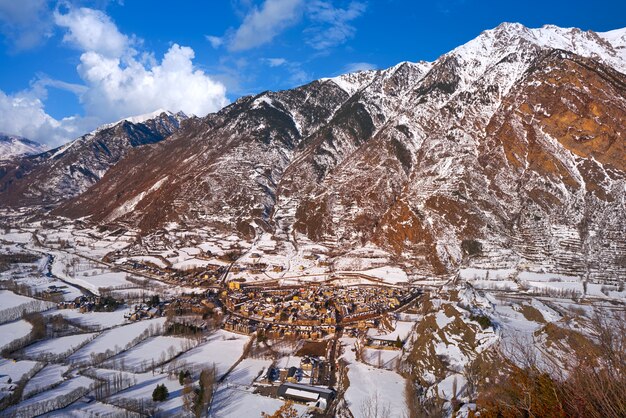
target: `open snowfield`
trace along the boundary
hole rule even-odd
[[[95,382],[91,379],[84,376],[79,376],[72,378],[49,390],[38,394],[21,402],[18,406],[19,410],[22,411],[26,408],[35,408],[38,403],[41,408],[45,404],[54,404],[60,398],[78,389],[88,388]],[[56,408],[45,408],[45,410],[50,410]]]
[[[378,404],[383,408],[388,407],[390,412],[389,416],[396,417],[400,417],[407,410],[404,397],[405,378],[394,372],[380,369],[361,363],[356,360],[355,353],[350,350],[354,347],[355,339],[344,338],[340,341],[345,345],[343,358],[348,362],[348,377],[350,385],[345,394],[345,398],[347,402],[351,412],[355,418],[367,418],[364,414],[363,407],[378,397]]]
[[[142,321],[115,328],[105,331],[94,340],[90,342],[71,355],[67,360],[72,363],[81,363],[90,362],[92,354],[104,353],[110,350],[114,353],[119,353],[125,347],[144,332],[151,327],[158,328],[162,327],[167,318],[158,318],[156,319]]]
[[[363,351],[363,360],[368,364],[376,367],[381,368],[388,370],[394,370],[399,363],[402,352],[401,350],[387,349],[381,349],[365,348]]]
[[[128,260],[133,261],[144,263],[150,263],[155,265],[161,268],[167,267],[167,265],[161,258],[153,256],[133,256],[126,258],[126,257],[118,259],[116,263],[120,264]]]
[[[394,284],[402,282],[408,282],[408,277],[406,273],[401,269],[397,267],[387,266],[359,272],[361,273],[381,279],[388,283]]]
[[[394,330],[390,332],[381,332],[380,330],[373,328],[368,329],[367,336],[375,338],[380,340],[391,341],[395,341],[399,338],[403,341],[405,340],[412,330],[412,329],[415,324],[414,322],[396,321]]]
[[[182,412],[183,401],[182,396],[182,392],[183,386],[180,385],[178,378],[174,377],[171,378],[166,374],[139,373],[134,375],[137,381],[135,385],[114,395],[113,399],[118,401],[122,399],[126,399],[152,401],[152,394],[157,385],[163,384],[167,387],[169,394],[168,399],[164,402],[159,402],[157,406],[164,417],[174,416]]]
[[[60,418],[66,418],[70,417],[72,418],[95,417],[109,417],[126,416],[126,412],[125,410],[112,405],[99,402],[92,402],[88,403],[78,399],[78,401],[65,408],[45,414],[47,418],[57,417]]]
[[[96,336],[98,333],[86,333],[82,334],[78,334],[57,338],[50,339],[39,342],[29,346],[24,351],[25,355],[34,359],[44,358],[48,355],[56,356],[59,355],[68,355],[81,346],[85,344]]]
[[[14,293],[14,292],[7,290],[0,290],[0,313],[4,310],[12,308],[34,301],[35,299],[20,295]]]
[[[16,280],[17,283],[23,284],[34,290],[36,292],[43,292],[53,285],[62,288],[62,298],[66,301],[72,301],[84,294],[78,288],[60,280],[44,275],[39,275],[37,276],[32,276]]]
[[[299,367],[303,358],[303,357],[292,355],[286,355],[276,360],[276,367],[282,368]]]
[[[261,375],[267,371],[272,362],[268,359],[262,359],[246,358],[239,363],[227,377],[226,382],[233,384],[244,386],[249,386]]]
[[[179,270],[185,270],[205,267],[214,264],[212,261],[195,258],[189,258],[184,260],[176,262],[172,264],[172,268]]]
[[[132,370],[138,372],[142,372],[147,370],[154,364],[159,365],[171,359],[181,352],[188,348],[189,344],[193,344],[193,342],[184,338],[165,336],[152,337],[144,341],[133,348],[118,355],[107,361],[104,365],[117,369]],[[211,360],[205,357],[205,363]]]
[[[491,269],[469,268],[463,268],[459,270],[459,276],[464,279],[469,280],[505,280],[511,278],[515,274],[516,270],[514,269]]]
[[[0,303],[0,323],[10,322],[21,318],[24,312],[30,313],[37,312],[42,312],[55,306],[53,302],[44,301],[27,297],[16,294],[10,291],[2,291]]]
[[[217,418],[228,418],[232,417],[243,418],[257,418],[264,412],[271,414],[282,406],[284,402],[278,399],[271,398],[251,393],[233,386],[221,385],[216,394],[214,403],[211,412],[211,416]],[[305,405],[293,404],[300,417],[304,414],[308,408]]]
[[[42,369],[29,380],[24,389],[23,396],[28,397],[32,396],[32,394],[40,392],[57,383],[63,381],[63,374],[69,370],[69,366],[58,364],[49,364]]]
[[[25,375],[35,368],[39,363],[35,361],[26,360],[16,361],[8,360],[4,359],[0,359],[0,378],[7,376],[14,382],[18,381]]]
[[[13,229],[6,233],[3,233],[1,236],[3,240],[16,243],[26,243],[30,242],[32,238],[32,234],[29,232],[22,232]]]
[[[185,362],[191,365],[201,366],[199,367],[215,364],[219,376],[223,375],[240,358],[243,353],[244,348],[250,339],[249,337],[222,330],[218,330],[209,336],[208,341],[206,341],[177,358],[177,362],[181,363]]]
[[[101,269],[89,269],[77,273],[77,277],[81,277],[84,282],[89,283],[90,289],[95,288],[95,289],[104,288],[115,288],[132,285],[134,285],[126,279],[128,274],[124,272],[118,272],[108,271]]]
[[[122,309],[112,312],[92,312],[82,313],[75,309],[61,309],[52,313],[56,314],[60,314],[69,320],[77,323],[81,325],[96,329],[106,329],[126,324],[129,322],[123,316],[129,311],[126,309]]]
[[[32,329],[32,325],[28,322],[23,320],[16,321],[0,325],[0,350],[15,340],[24,337],[28,335]]]

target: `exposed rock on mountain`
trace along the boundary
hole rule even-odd
[[[383,248],[412,273],[441,274],[452,272],[463,263],[504,267],[517,266],[600,280],[616,280],[626,278],[625,153],[626,117],[626,30],[598,33],[549,26],[532,30],[517,24],[503,24],[430,63],[403,63],[383,71],[370,71],[317,81],[292,90],[242,98],[221,111],[185,125],[167,141],[130,152],[91,189],[60,209],[59,213],[72,216],[90,216],[97,222],[125,221],[140,226],[146,234],[172,221],[193,225],[209,225],[254,239],[261,231],[271,232],[283,246],[297,247],[299,239],[312,239],[339,255],[369,244]]]
[[[8,160],[27,155],[32,155],[44,152],[49,148],[44,145],[19,136],[11,135],[0,133],[0,161],[4,160]]]
[[[161,141],[179,129],[182,121],[188,118],[182,113],[174,114],[170,112],[160,111],[152,114],[134,117],[103,126],[61,147],[36,155],[28,156],[0,164],[0,205],[22,206],[31,205],[53,205],[81,194],[100,179],[108,169],[114,165],[132,149]]]

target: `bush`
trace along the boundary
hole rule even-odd
[[[169,392],[167,388],[164,384],[160,384],[162,385],[157,385],[155,389],[152,394],[152,397],[153,401],[157,402],[161,402],[165,401],[168,397],[169,396]]]
[[[181,370],[179,373],[178,377],[180,385],[182,386],[184,385],[186,380],[191,378],[191,374],[189,370],[183,371]]]
[[[486,329],[492,326],[492,323],[489,317],[485,315],[472,315],[471,314],[470,319],[477,322],[481,325],[482,329]]]
[[[465,254],[471,256],[480,255],[482,252],[482,245],[479,241],[466,239],[467,240],[463,240],[461,244],[461,248]]]

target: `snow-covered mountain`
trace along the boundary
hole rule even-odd
[[[192,227],[208,226],[252,240],[269,231],[279,243],[278,252],[296,248],[299,240],[312,240],[338,256],[369,248],[382,250],[413,274],[447,274],[466,264],[496,268],[523,267],[532,271],[549,271],[597,281],[617,281],[626,279],[626,218],[624,214],[626,175],[624,138],[626,133],[626,29],[600,33],[547,26],[537,29],[505,23],[431,62],[404,62],[383,71],[368,71],[316,81],[296,89],[241,98],[219,112],[186,124],[167,140],[125,156],[89,190],[57,211],[68,216],[90,216],[94,222],[122,221],[137,225],[147,234],[173,220]]]
[[[53,205],[81,194],[100,179],[106,171],[132,150],[161,141],[179,129],[182,122],[189,118],[181,112],[175,114],[168,111],[160,111],[154,113],[128,118],[112,124],[107,124],[60,147],[34,156],[27,156],[0,165],[0,199],[4,205],[21,206],[36,205]]]
[[[8,160],[27,155],[32,155],[44,152],[49,148],[46,145],[40,144],[34,141],[18,136],[0,133],[0,161],[4,160]]]

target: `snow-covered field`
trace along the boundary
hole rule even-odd
[[[402,376],[392,371],[384,370],[358,362],[352,349],[355,343],[354,339],[344,338],[340,341],[345,345],[343,358],[348,362],[348,377],[350,384],[345,394],[345,398],[352,415],[356,418],[366,418],[374,415],[366,415],[371,409],[371,405],[377,403],[380,409],[377,416],[381,414],[383,410],[388,410],[391,417],[401,417],[407,410],[404,396],[405,380]]]
[[[54,311],[53,314],[60,314],[71,321],[75,321],[81,325],[84,326],[95,329],[107,329],[121,325],[128,324],[128,322],[123,315],[129,311],[123,308],[113,312],[92,312],[82,313],[75,309],[61,309],[63,310]]]
[[[271,415],[285,403],[281,400],[254,394],[236,387],[230,387],[226,385],[222,385],[216,394],[214,404],[211,410],[211,416],[217,418],[228,418],[232,417],[243,418],[257,418],[264,412]],[[309,409],[305,405],[293,404],[300,417]]]
[[[14,292],[6,290],[0,290],[0,313],[5,310],[12,308],[34,301],[34,299],[24,296],[16,294]]]
[[[246,358],[239,363],[231,372],[227,377],[226,382],[233,384],[244,386],[250,386],[257,378],[265,373],[272,364],[271,360],[265,359]]]
[[[50,387],[63,381],[63,374],[67,372],[69,368],[69,366],[58,364],[49,364],[42,369],[29,380],[24,389],[23,396],[26,398],[43,391]]]
[[[245,346],[251,338],[222,330],[218,330],[211,335],[206,342],[202,343],[176,359],[177,363],[181,364],[185,363],[199,367],[215,364],[218,375],[223,375],[241,356]]]
[[[15,340],[26,336],[30,333],[32,329],[32,325],[28,322],[23,320],[16,321],[0,325],[0,350]]]
[[[158,336],[149,338],[131,349],[120,354],[112,358],[105,363],[105,366],[117,369],[130,370],[138,372],[143,372],[149,369],[154,365],[160,365],[173,358],[180,353],[189,349],[195,342],[185,338],[166,336]],[[206,363],[209,359],[205,358]]]
[[[410,333],[414,325],[414,322],[396,321],[394,330],[390,332],[382,332],[376,329],[372,328],[369,329],[367,334],[368,336],[379,340],[390,341],[397,341],[398,337],[402,341],[406,340],[407,337]]]
[[[105,417],[121,417],[127,415],[127,411],[121,408],[116,407],[112,405],[94,401],[78,399],[80,400],[65,408],[50,412],[46,417],[49,418],[55,417],[62,418]]]
[[[25,355],[33,359],[45,358],[48,356],[62,356],[71,354],[75,350],[97,336],[97,333],[85,333],[83,334],[76,334],[58,338],[48,339],[29,346],[24,350]]]
[[[110,350],[114,354],[118,353],[152,326],[156,330],[164,325],[166,318],[158,318],[151,320],[146,320],[115,328],[105,331],[94,340],[90,342],[71,355],[67,360],[72,363],[82,363],[89,362],[93,354],[104,353]]]
[[[169,392],[168,399],[164,402],[159,402],[158,407],[162,416],[174,416],[181,413],[183,404],[182,393],[183,388],[176,377],[171,377],[166,374],[155,373],[155,374],[151,373],[142,373],[134,374],[133,376],[137,383],[128,389],[124,390],[113,396],[114,403],[124,399],[128,399],[147,402],[151,401],[153,392],[157,385],[164,384],[167,388]]]
[[[8,360],[4,359],[0,359],[0,376],[8,376],[13,382],[17,382],[25,375],[35,368],[39,363],[35,361],[26,360],[16,361]]]
[[[376,367],[385,369],[390,370],[395,370],[399,363],[402,352],[401,350],[389,349],[381,349],[365,348],[363,351],[363,360],[368,364]]]
[[[82,389],[86,390],[94,383],[93,380],[84,376],[78,376],[65,381],[59,385],[49,390],[36,395],[23,401],[18,405],[20,412],[28,415],[27,411],[33,410],[36,415],[58,408],[58,404],[62,403],[63,397],[77,390]]]

